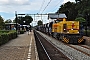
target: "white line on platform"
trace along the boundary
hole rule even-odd
[[[30,45],[28,55],[27,60],[30,60],[31,56],[31,49],[32,41],[32,37],[31,35]]]
[[[31,59],[26,59],[29,60]]]
[[[28,53],[29,56],[31,53]]]

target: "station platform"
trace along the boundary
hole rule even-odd
[[[28,32],[26,32],[23,34],[18,35],[18,37],[17,38],[12,40],[5,44],[1,46],[0,47],[0,60],[39,60],[38,54],[36,46],[35,41],[33,30],[31,32],[30,31],[28,36]]]

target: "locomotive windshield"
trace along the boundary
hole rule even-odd
[[[58,23],[62,21],[63,20],[55,20],[55,23]]]

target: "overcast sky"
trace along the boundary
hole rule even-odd
[[[45,14],[45,13],[55,13],[60,8],[60,5],[61,5],[69,1],[71,1],[71,2],[75,2],[75,0],[51,0],[51,3],[50,0],[0,0],[0,14],[4,19],[7,20],[7,19],[14,19],[15,18],[15,11],[17,11],[17,13],[36,14],[38,13],[40,14],[41,13]],[[47,5],[50,2],[50,4],[48,6]],[[47,6],[47,7],[46,6]],[[46,7],[46,8],[45,8]]]

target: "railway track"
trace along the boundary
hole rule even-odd
[[[90,48],[88,48],[82,45],[67,45],[83,53],[88,56],[90,56]]]
[[[85,48],[90,50],[90,47],[86,45],[79,45]]]
[[[39,59],[42,60],[71,60],[61,52],[55,47],[51,44],[44,38],[39,34],[36,32],[35,33],[35,38],[38,52],[39,56]],[[39,43],[40,43],[40,44],[39,45]],[[41,47],[43,48],[40,48]],[[42,51],[41,52],[41,50],[42,50]],[[43,54],[44,54],[44,55],[43,56]],[[43,59],[43,57],[44,57],[44,58]]]
[[[60,50],[61,50],[63,54],[64,54],[70,58],[72,59],[70,60],[90,60],[90,47],[88,47],[84,45],[78,45],[66,44],[59,41],[51,37],[44,34],[40,32],[37,32],[40,34],[50,42],[54,45]]]
[[[48,58],[46,51],[45,53],[45,49],[41,42],[36,34],[36,32],[34,32],[35,39],[38,52],[39,56],[39,60],[49,60],[49,56]],[[43,57],[45,58],[42,58]]]

